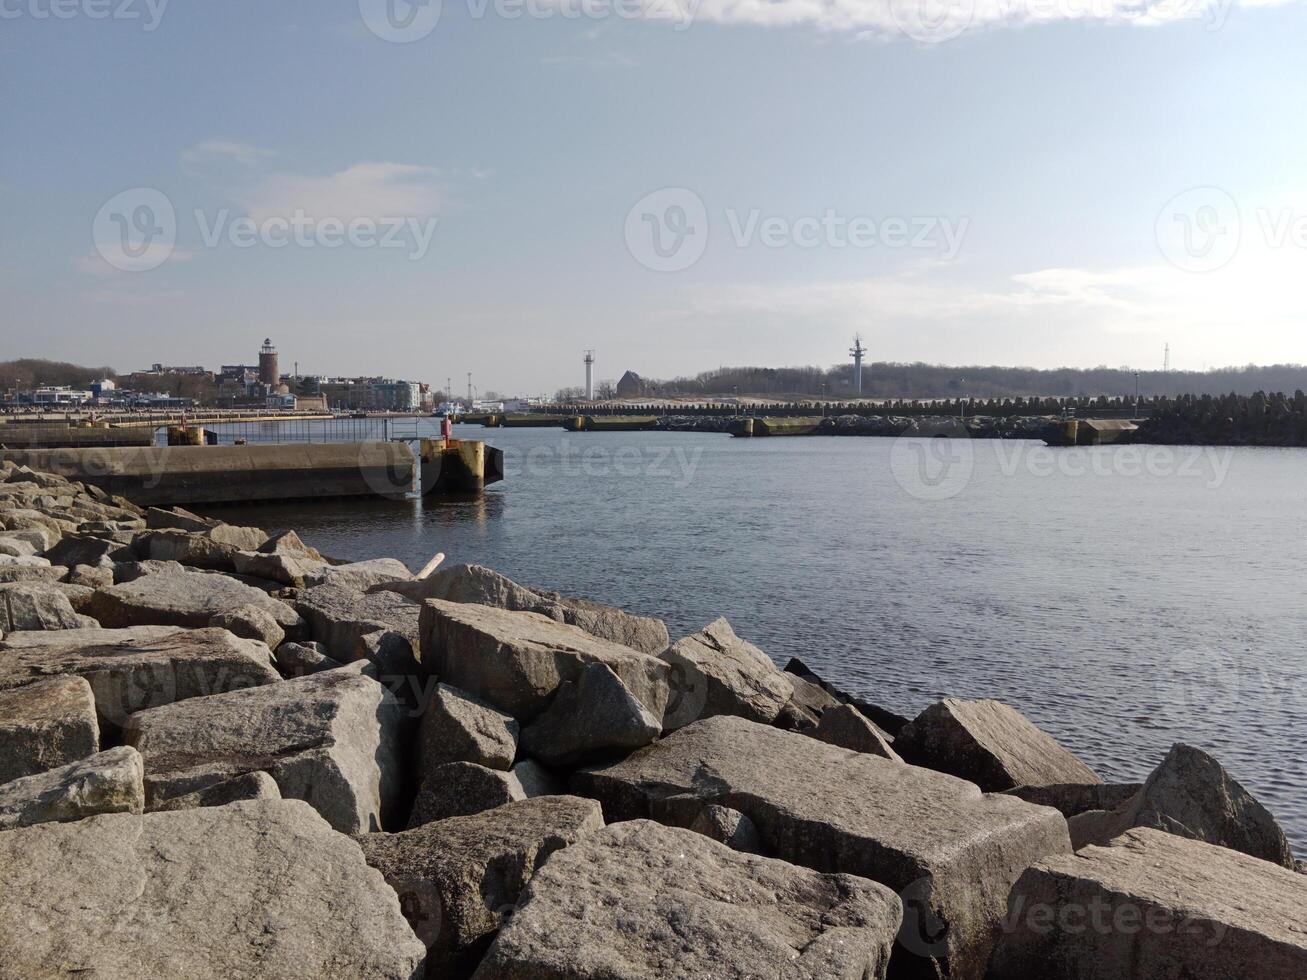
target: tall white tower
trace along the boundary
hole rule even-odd
[[[586,350],[584,358],[585,370],[585,399],[588,401],[594,401],[593,372],[593,366],[595,362],[594,350]]]
[[[855,335],[855,342],[854,347],[849,350],[854,362],[853,385],[855,394],[860,396],[863,390],[862,377],[862,366],[863,356],[866,352],[866,348],[862,344],[860,335]]]

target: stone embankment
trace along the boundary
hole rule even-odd
[[[389,558],[342,564],[286,532],[226,525],[179,510],[146,509],[78,483],[1,463],[0,483],[0,977],[304,977],[649,980],[669,978],[994,978],[1301,978],[1307,975],[1307,885],[1274,818],[1208,754],[1178,744],[1142,785],[1112,785],[1013,708],[996,701],[942,700],[910,719],[837,689],[794,660],[783,671],[723,619],[678,639],[658,620],[520,585],[475,564],[415,574]]]
[[[954,417],[865,416],[861,415],[831,415],[822,418],[811,435],[906,437],[964,437],[988,439],[1041,439],[1055,424],[1056,418],[1047,416],[978,416],[961,419]],[[662,431],[732,432],[739,420],[724,416],[664,416],[653,427]]]

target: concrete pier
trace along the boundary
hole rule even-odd
[[[406,442],[300,443],[222,446],[186,445],[94,449],[70,448],[4,452],[4,458],[39,471],[50,472],[123,496],[142,506],[194,505],[351,498],[405,499],[420,491],[423,495],[468,497],[480,494],[486,485],[503,480],[503,452],[473,440],[422,440],[420,459]]]
[[[818,431],[821,426],[823,419],[819,417],[811,418],[755,418],[740,419],[732,428],[732,435],[739,437],[758,437],[811,435]]]
[[[132,428],[112,428],[105,426],[7,423],[0,425],[0,447],[14,450],[71,447],[112,447],[151,446],[154,438],[153,429],[148,427]]]

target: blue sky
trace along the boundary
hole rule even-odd
[[[153,362],[218,364],[251,360],[265,334],[304,372],[389,374],[461,385],[470,370],[480,388],[533,394],[580,382],[582,349],[595,348],[601,379],[632,369],[657,378],[729,364],[836,364],[859,331],[878,361],[1159,366],[1168,341],[1174,367],[1307,360],[1302,273],[1307,263],[1304,7],[1176,0],[1148,7],[1095,0],[780,0],[770,1],[590,0],[581,17],[562,0],[446,0],[436,8],[392,8],[429,32],[401,44],[388,40],[382,0],[190,3],[135,0],[65,0],[64,18],[50,16],[50,0],[0,0],[0,311],[5,326],[0,357],[47,356],[135,369]]]

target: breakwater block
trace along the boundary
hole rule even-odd
[[[361,442],[355,443],[148,447],[6,451],[3,458],[39,471],[53,473],[121,495],[142,506],[213,504],[361,497],[401,499],[414,490],[418,459],[406,443]]]

